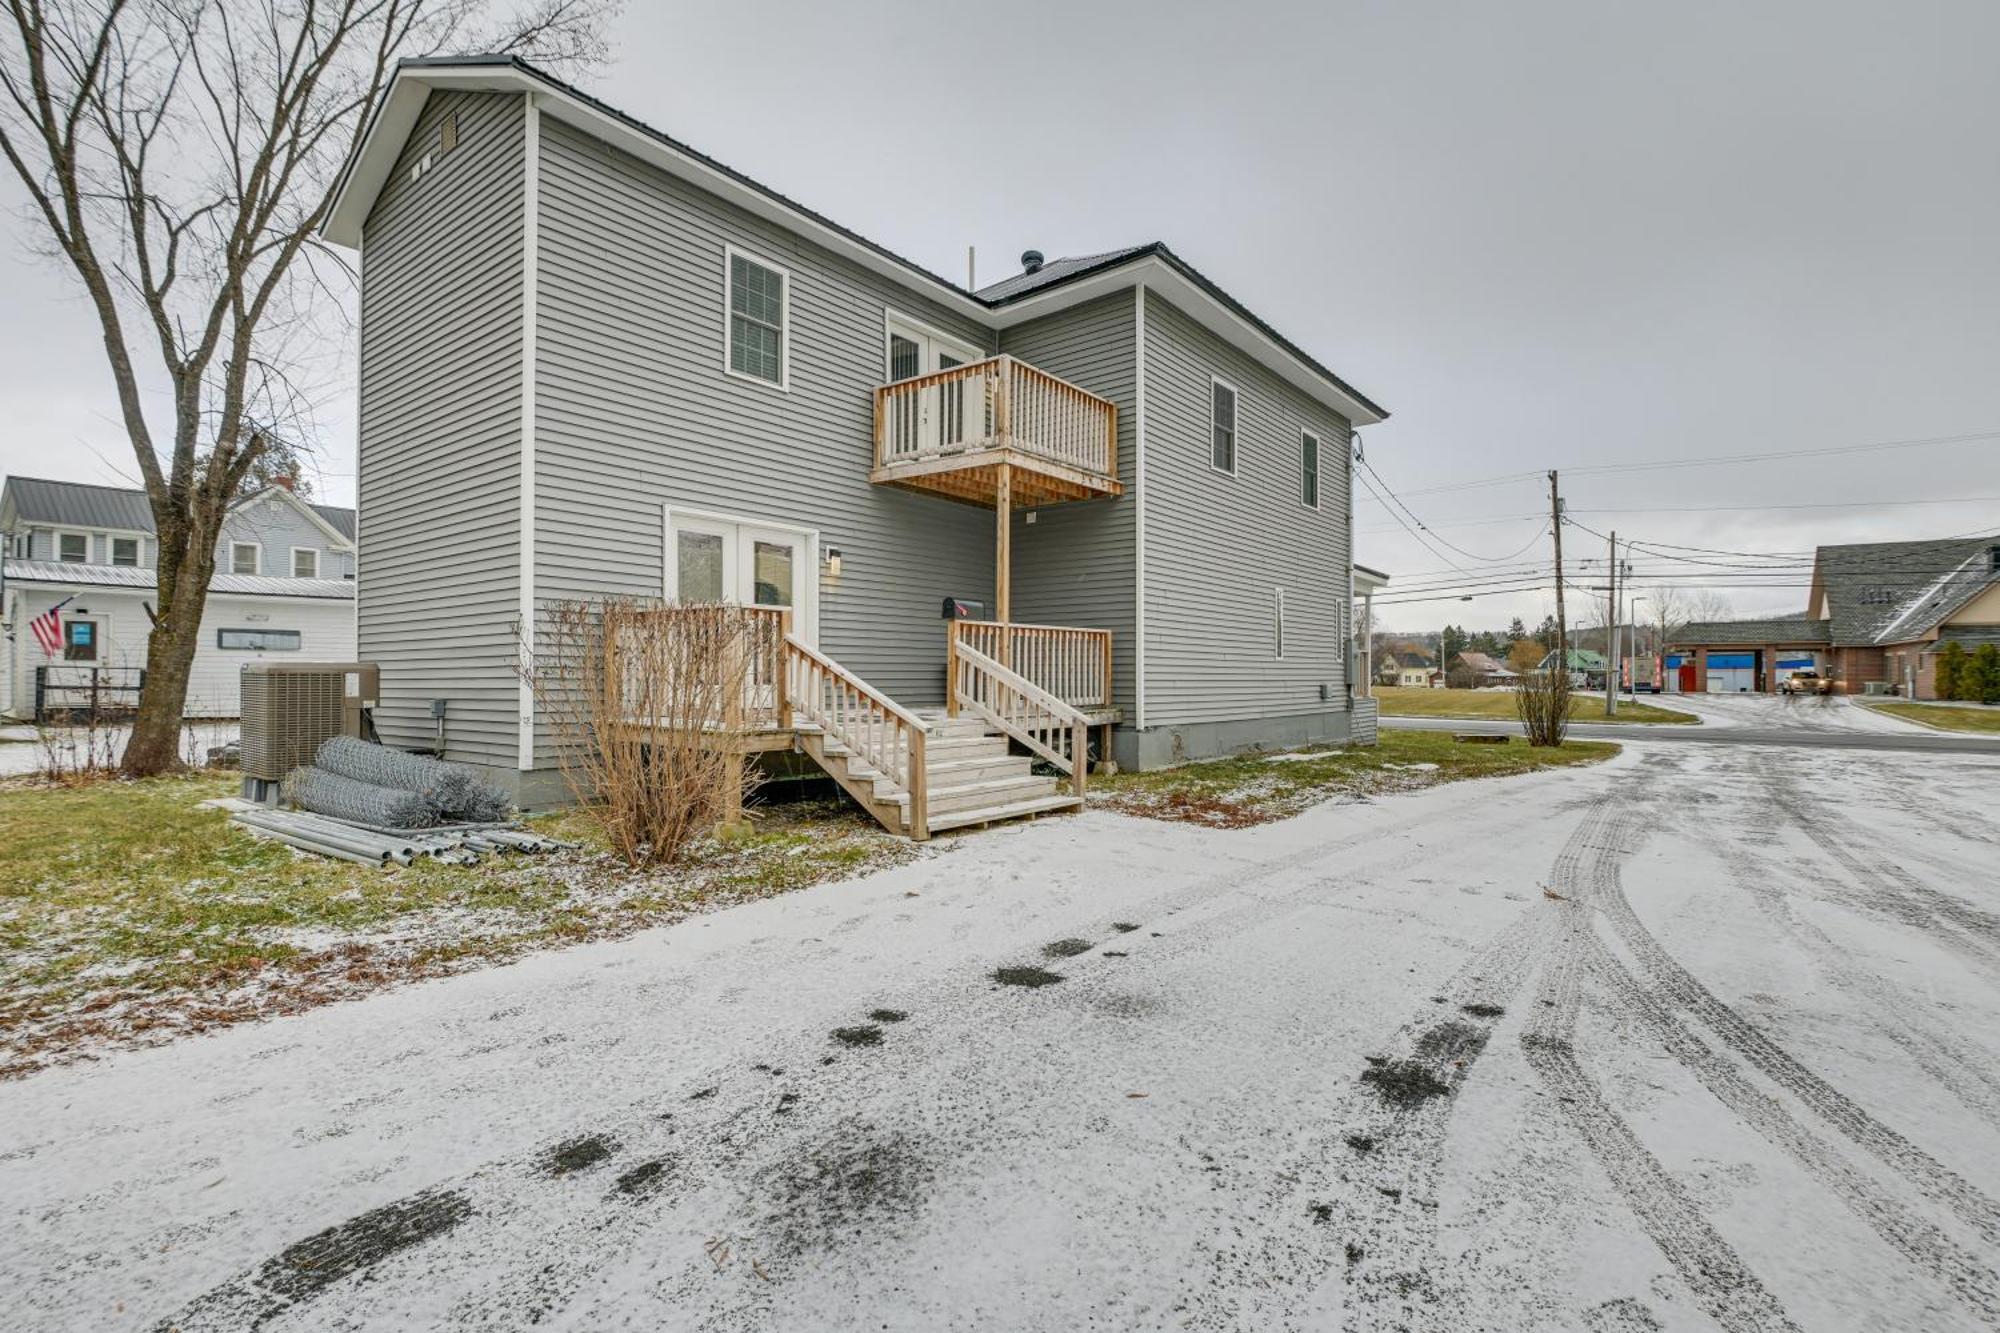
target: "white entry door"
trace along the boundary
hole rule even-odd
[[[810,642],[816,642],[816,605],[811,534],[801,530],[705,516],[669,512],[668,520],[665,594],[670,601],[717,602],[788,609],[792,612],[793,631]]]
[[[890,458],[929,455],[961,449],[984,434],[984,398],[971,380],[959,379],[920,389],[916,393],[895,398],[888,426],[887,452]],[[982,360],[983,355],[976,348],[918,324],[890,316],[887,322],[887,377],[891,384]]]

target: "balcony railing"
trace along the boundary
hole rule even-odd
[[[961,646],[992,658],[1067,705],[1093,715],[1112,708],[1112,634],[1107,630],[963,620],[950,621],[947,646],[950,680],[958,680],[957,660]]]
[[[1003,355],[882,386],[875,394],[875,466],[879,472],[961,456],[978,456],[1001,450],[1011,451],[1023,461],[1046,464],[1081,477],[1107,480],[1115,492],[1117,405],[1010,356]]]

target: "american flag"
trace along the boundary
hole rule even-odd
[[[47,655],[54,656],[62,649],[62,637],[60,614],[61,608],[75,598],[71,597],[57,603],[32,621],[30,627],[33,634]]]

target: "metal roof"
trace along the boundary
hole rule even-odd
[[[1825,644],[1831,642],[1829,620],[1798,617],[1688,623],[1675,632],[1671,639],[1677,644]]]
[[[13,500],[18,520],[32,524],[81,529],[113,529],[151,533],[156,530],[150,506],[143,489],[17,476],[6,480],[6,494]],[[355,512],[352,508],[308,503],[308,508],[351,543],[355,537]],[[255,498],[256,492],[237,503]]]
[[[1814,581],[1825,596],[1834,642],[1846,644],[1883,644],[1919,639],[2000,576],[1990,552],[1997,545],[1992,537],[1911,542],[1858,544],[1818,547]]]
[[[152,568],[9,559],[3,564],[6,581],[149,590],[156,588],[156,574]],[[209,591],[215,593],[282,597],[353,600],[356,592],[353,581],[344,579],[302,579],[277,576],[218,573],[211,580]]]
[[[1024,272],[980,288],[973,294],[981,300],[990,303],[999,303],[1100,267],[1106,267],[1153,250],[1151,245],[1137,245],[1092,255],[1063,257],[1046,262],[1035,272]]]

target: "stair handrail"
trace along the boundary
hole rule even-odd
[[[889,775],[909,796],[910,837],[921,841],[928,836],[926,737],[926,723],[878,689],[792,634],[784,638],[785,699],[794,716],[803,716],[881,772]],[[818,676],[851,694],[854,707],[828,706],[824,689],[810,687],[812,676]]]
[[[954,678],[949,685],[960,709],[968,709],[1070,776],[1073,795],[1083,798],[1087,782],[1089,718],[1085,713],[978,649],[960,641],[954,656]]]

